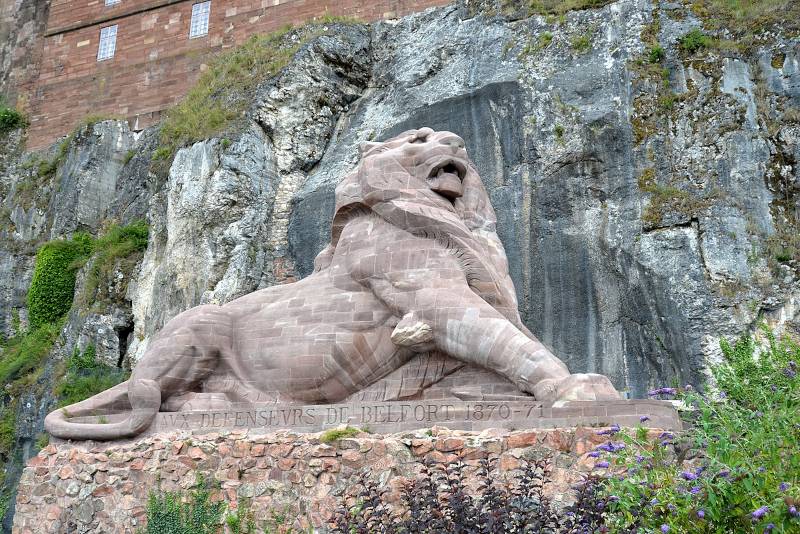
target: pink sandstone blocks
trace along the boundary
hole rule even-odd
[[[310,430],[321,427],[327,409],[317,405],[340,404],[340,409],[365,424],[398,424],[403,428],[444,424],[463,429],[483,429],[487,420],[511,425],[558,426],[569,423],[597,424],[613,414],[631,419],[639,414],[640,402],[616,404],[620,396],[604,375],[574,374],[522,324],[503,246],[495,231],[496,218],[487,194],[459,135],[424,128],[405,132],[385,142],[364,144],[360,164],[338,184],[330,244],[316,257],[314,273],[301,281],[260,290],[220,306],[204,305],[187,310],[168,322],[152,341],[128,381],[87,400],[50,413],[45,422],[47,430],[58,438],[108,440],[133,437],[166,421],[192,421],[190,425],[231,427],[275,427],[276,409],[288,407],[293,422],[277,420],[277,424]],[[612,401],[599,412],[574,401]],[[672,425],[668,413],[660,423]],[[416,420],[419,409],[428,414]]]

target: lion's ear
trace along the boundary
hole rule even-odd
[[[382,143],[372,142],[362,142],[359,146],[359,152],[362,157],[366,155],[371,151],[382,146]]]

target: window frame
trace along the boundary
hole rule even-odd
[[[192,4],[192,10],[190,19],[189,38],[190,39],[202,38],[208,35],[210,27],[210,22],[211,0],[207,0],[200,2],[196,2]],[[202,33],[194,33],[197,28],[204,30]]]
[[[117,5],[121,3],[121,0],[104,0],[104,3],[105,7],[112,7]]]
[[[100,29],[97,57],[97,62],[106,61],[114,58],[116,51],[116,44],[118,32],[118,24],[107,26]],[[105,41],[104,38],[104,32],[105,34]]]

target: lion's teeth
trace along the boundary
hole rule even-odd
[[[444,167],[440,168],[439,168],[437,172],[437,177],[441,177],[444,173]]]

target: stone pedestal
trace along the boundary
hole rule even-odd
[[[352,488],[364,471],[398,494],[404,481],[422,471],[423,465],[446,464],[459,459],[473,467],[481,458],[494,459],[501,477],[519,468],[524,459],[551,455],[553,468],[547,492],[556,503],[567,504],[573,499],[571,486],[593,469],[596,459],[585,454],[609,439],[596,427],[509,430],[489,427],[481,431],[452,430],[440,426],[385,435],[362,433],[327,443],[320,442],[321,434],[303,434],[287,430],[266,432],[256,426],[231,430],[218,430],[195,425],[214,413],[188,414],[189,430],[157,432],[132,440],[107,443],[87,442],[53,442],[28,463],[20,481],[13,532],[23,534],[49,532],[133,534],[145,524],[147,500],[150,492],[191,490],[201,478],[213,484],[212,499],[226,501],[231,509],[247,502],[258,521],[270,518],[273,511],[299,519],[300,524],[320,526],[328,520],[348,488]],[[578,417],[607,417],[610,424],[632,417],[631,410],[651,406],[649,417],[661,421],[666,403],[634,402],[604,404],[605,416],[587,415],[587,407],[582,405],[582,415],[568,415],[557,407],[534,407],[527,421],[552,422]],[[513,411],[517,405],[499,403],[484,422],[469,421],[474,426],[487,426],[496,421],[502,405]],[[403,412],[396,407],[381,409],[382,404],[363,404],[362,408],[371,407],[372,418]],[[475,402],[469,406],[454,406],[448,414],[475,414]],[[367,423],[379,428],[390,424],[362,418],[349,423]],[[627,406],[627,415],[608,415],[621,407]],[[341,414],[344,407],[317,407]],[[227,426],[235,426],[236,415],[229,413]],[[423,404],[409,403],[409,415]],[[680,424],[673,410],[671,429]],[[660,428],[648,431],[654,437],[661,433]],[[519,423],[519,415],[506,420]],[[310,417],[303,410],[297,417]]]

